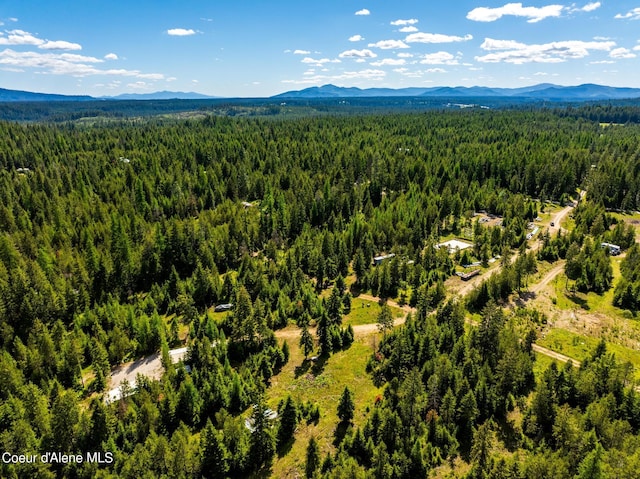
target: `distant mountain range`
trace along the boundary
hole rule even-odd
[[[193,92],[178,92],[164,91],[140,94],[131,93],[110,97],[94,97],[86,95],[82,96],[41,93],[4,89],[0,88],[0,102],[27,102],[38,101],[42,102],[55,101],[88,101],[111,100],[144,100],[197,99],[213,99],[218,97],[209,96]]]
[[[348,88],[331,85],[326,85],[319,87],[312,87],[297,91],[290,91],[271,97],[280,99],[347,98],[398,97],[419,97],[476,98],[486,97],[515,98],[528,98],[541,100],[562,101],[609,100],[617,99],[640,98],[640,88],[623,88],[589,84],[574,86],[562,86],[546,83],[520,88],[458,87],[404,88],[400,89],[378,88],[361,89],[353,87]]]
[[[396,89],[386,88],[374,88],[362,89],[355,87],[339,87],[331,84],[318,87],[312,87],[296,91],[290,91],[270,97],[272,99],[322,99],[345,98],[409,97],[450,98],[514,98],[544,101],[580,101],[615,100],[640,98],[640,88],[624,88],[590,84],[574,86],[562,86],[546,83],[520,88],[460,87],[434,87],[426,88],[416,87]],[[105,100],[187,100],[220,99],[221,97],[209,96],[193,92],[178,92],[164,91],[140,94],[130,93],[109,97],[100,97],[65,95],[30,92],[4,89],[0,88],[0,102],[98,101]]]

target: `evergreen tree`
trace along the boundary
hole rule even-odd
[[[318,468],[320,461],[320,450],[315,437],[311,437],[308,444],[306,453],[305,474],[308,479],[312,479],[314,475]]]
[[[353,397],[353,392],[346,386],[340,398],[337,410],[338,417],[342,423],[350,423],[354,416],[355,409],[355,405]]]
[[[205,427],[202,431],[200,436],[201,472],[203,478],[224,478],[229,470],[229,456],[220,433],[216,430],[210,420],[207,420]]]
[[[300,346],[306,359],[311,352],[313,351],[314,345],[313,337],[309,331],[308,327],[305,323],[302,328],[300,340]]]

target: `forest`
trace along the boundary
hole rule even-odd
[[[381,308],[379,341],[367,359],[367,380],[383,391],[363,414],[353,416],[359,391],[346,387],[331,412],[339,418],[334,446],[322,452],[314,437],[309,440],[299,477],[426,478],[445,465],[457,463],[450,477],[535,478],[635,477],[640,466],[640,395],[634,387],[629,364],[617,360],[604,341],[577,367],[552,363],[536,378],[533,346],[537,311],[503,309],[510,295],[523,289],[540,264],[566,260],[566,276],[577,290],[601,293],[615,287],[614,304],[634,311],[640,307],[640,254],[633,232],[607,210],[640,210],[640,126],[631,121],[603,128],[600,117],[638,118],[637,108],[608,106],[577,115],[569,110],[440,111],[258,118],[205,114],[197,118],[114,119],[104,123],[0,123],[0,451],[18,455],[109,453],[110,462],[0,462],[1,478],[123,478],[270,477],[275,458],[286,456],[301,426],[328,420],[318,404],[287,395],[279,398],[275,423],[267,399],[274,377],[288,364],[294,348],[325,363],[354,344],[354,328],[342,322],[358,294],[365,293],[413,308],[404,325],[394,328],[390,310]],[[164,369],[160,380],[139,376],[134,388],[113,402],[104,401],[113,367],[158,352]],[[580,189],[588,193],[573,211],[571,231],[541,234],[541,249],[527,248],[528,226],[552,200],[562,205],[578,199]],[[443,283],[471,261],[485,266],[500,256],[503,268],[462,298],[450,295]],[[610,256],[599,244],[605,240],[629,250],[621,266],[622,279],[614,285]],[[444,238],[471,237],[472,247],[461,254],[434,247]],[[476,218],[479,211],[502,218],[499,226],[484,225]],[[187,346],[185,361],[173,364],[168,350]],[[296,331],[296,341],[278,339],[284,329]],[[375,267],[371,260],[382,253],[395,256]],[[233,304],[230,313],[213,312],[219,304]]]

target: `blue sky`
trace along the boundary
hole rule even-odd
[[[195,91],[210,95],[232,97],[260,97],[327,83],[356,87],[473,86],[517,87],[546,82],[567,85],[587,83],[640,87],[640,0],[613,0],[573,2],[535,1],[514,2],[489,0],[478,1],[336,0],[313,1],[201,0],[113,0],[109,2],[97,0],[0,0],[0,87],[54,93],[99,95],[115,95],[126,92]]]

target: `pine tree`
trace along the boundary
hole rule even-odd
[[[281,448],[292,438],[298,423],[299,417],[299,412],[297,407],[291,396],[288,396],[280,413],[280,424],[278,430],[277,439],[278,447]]]
[[[320,454],[319,447],[315,438],[316,437],[311,437],[307,448],[306,457],[305,473],[307,478],[310,479],[314,476],[315,473],[318,468],[320,460]]]
[[[214,427],[209,418],[204,428],[202,431],[200,437],[201,473],[203,478],[221,478],[225,477],[229,470],[229,455],[224,444],[222,436]]]
[[[354,416],[355,406],[353,396],[353,392],[346,386],[341,396],[337,409],[337,413],[338,417],[343,423],[347,423],[351,422]]]
[[[302,349],[304,355],[306,359],[313,350],[314,346],[314,341],[312,336],[306,324],[303,324],[302,330],[299,344]]]
[[[393,318],[391,310],[389,306],[385,302],[382,306],[377,318],[378,330],[385,335],[389,331],[393,330]]]

